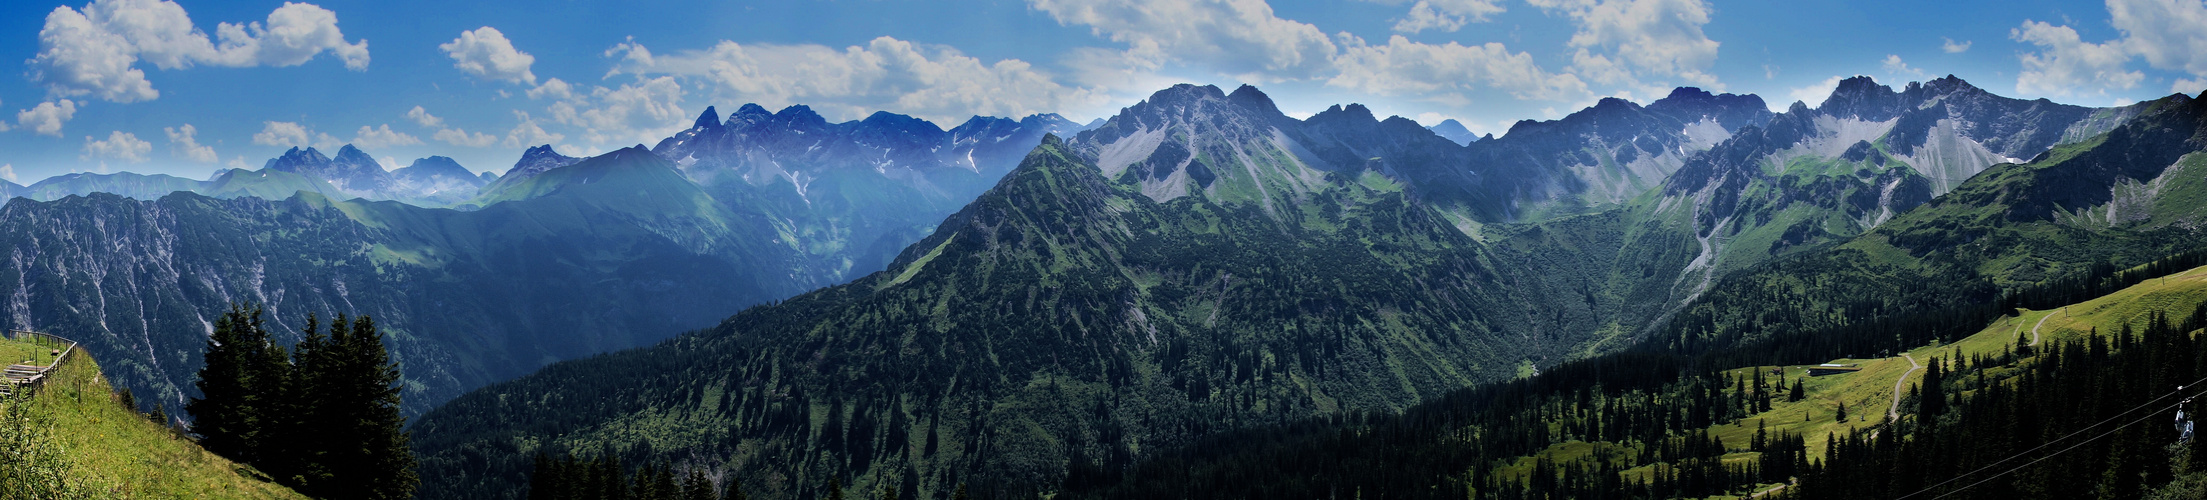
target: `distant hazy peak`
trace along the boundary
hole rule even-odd
[[[581,159],[563,155],[553,150],[552,145],[546,144],[527,149],[513,167],[500,177],[516,180],[535,175],[544,171],[573,164]]]

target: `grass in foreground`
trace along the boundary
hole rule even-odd
[[[80,352],[69,356],[52,375],[52,379],[28,401],[33,411],[43,415],[48,426],[47,434],[58,443],[68,464],[67,483],[92,498],[137,499],[198,498],[282,499],[307,498],[284,487],[258,478],[260,473],[203,450],[193,441],[173,434],[170,430],[119,404],[94,360]]]

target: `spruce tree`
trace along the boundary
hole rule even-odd
[[[292,354],[293,376],[291,382],[293,389],[291,422],[287,434],[292,448],[287,458],[289,462],[280,468],[284,473],[277,476],[280,481],[306,492],[312,491],[329,477],[331,471],[325,462],[331,443],[329,417],[326,410],[332,398],[329,384],[331,336],[342,335],[348,327],[346,318],[341,315],[329,326],[330,334],[323,334],[318,316],[311,314],[306,319],[303,339],[294,346]]]
[[[233,303],[228,311],[218,317],[203,354],[204,363],[195,385],[202,395],[187,403],[185,409],[193,418],[192,432],[201,436],[200,445],[210,451],[237,461],[249,463],[257,461],[261,422],[260,398],[254,377],[263,352],[263,347],[251,330],[259,326],[260,308]]]
[[[692,467],[687,474],[683,484],[681,499],[686,500],[720,500],[712,480],[705,473],[702,468]]]
[[[350,334],[332,340],[330,371],[322,374],[335,401],[323,408],[325,420],[333,425],[329,436],[335,443],[329,450],[328,464],[332,472],[329,492],[341,497],[377,500],[400,500],[410,498],[419,481],[414,471],[415,461],[408,444],[409,433],[404,430],[404,417],[401,413],[400,370],[391,359],[371,316],[353,318]]]

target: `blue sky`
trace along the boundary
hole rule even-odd
[[[1308,2],[1145,0],[672,2],[552,1],[531,2],[98,0],[45,3],[33,0],[0,3],[0,79],[0,178],[25,183],[72,171],[130,171],[204,178],[221,167],[255,167],[290,146],[354,144],[396,166],[427,155],[449,155],[475,171],[504,171],[526,146],[549,143],[572,155],[652,142],[688,124],[705,106],[809,104],[832,120],[859,119],[877,109],[920,116],[948,128],[974,114],[1014,116],[1053,111],[1081,121],[1103,117],[1170,83],[1258,84],[1295,116],[1354,101],[1429,124],[1455,117],[1477,132],[1501,133],[1515,120],[1555,118],[1610,95],[1646,103],[1678,85],[1760,95],[1776,109],[1800,98],[1815,103],[1838,77],[1865,73],[1890,84],[1954,74],[1997,93],[2102,107],[2207,88],[2207,4],[2199,0],[2020,1],[1998,2],[1641,0],[1399,0]]]

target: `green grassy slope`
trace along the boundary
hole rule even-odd
[[[51,379],[24,404],[43,428],[42,432],[58,446],[68,466],[65,477],[72,488],[93,498],[136,499],[203,498],[277,499],[307,498],[268,480],[258,472],[215,455],[120,403],[93,358],[80,351],[70,355],[51,375]],[[14,341],[0,341],[0,351],[25,345]]]

